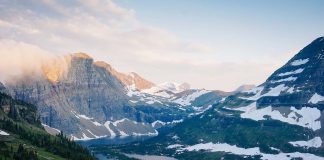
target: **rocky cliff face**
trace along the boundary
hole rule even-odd
[[[105,68],[95,65],[92,58],[84,54],[75,54],[71,56],[68,69],[65,76],[62,76],[58,81],[54,82],[46,76],[40,78],[27,80],[28,78],[17,82],[8,86],[11,94],[15,97],[37,105],[43,122],[53,127],[62,129],[68,134],[74,133],[82,128],[82,121],[81,123],[75,115],[86,115],[90,117],[96,117],[96,120],[100,122],[104,122],[108,120],[117,120],[126,117],[135,118],[135,109],[129,106],[128,103],[123,84],[109,72]]]
[[[42,68],[43,72],[41,76],[30,75],[6,84],[7,90],[14,98],[23,100],[38,106],[38,110],[42,121],[49,128],[62,130],[65,134],[70,135],[76,139],[87,139],[108,136],[143,135],[153,135],[157,134],[156,129],[158,125],[152,125],[158,122],[163,125],[174,124],[180,122],[190,114],[198,111],[200,112],[204,109],[195,110],[191,107],[189,107],[196,98],[210,92],[208,91],[194,91],[175,97],[177,101],[144,93],[140,90],[152,87],[154,84],[142,78],[138,75],[134,73],[128,75],[120,73],[104,62],[96,62],[89,56],[83,53],[77,53],[65,57],[63,62],[50,63]],[[211,96],[205,96],[204,101],[213,102],[222,98],[222,96],[216,94]],[[207,106],[203,104],[199,104],[206,108]]]

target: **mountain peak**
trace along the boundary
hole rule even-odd
[[[128,83],[128,85],[135,85],[135,86],[138,90],[142,90],[151,88],[156,85],[155,84],[145,79],[136,73],[135,72],[131,72],[127,75],[126,80]]]
[[[94,62],[94,66],[95,64],[96,66],[104,68],[110,72],[114,72],[112,71],[114,70],[111,65],[103,61],[98,61]]]
[[[150,88],[154,86],[154,83],[151,82],[141,77],[141,76],[134,72],[130,72],[129,74],[125,74],[117,71],[109,64],[103,61],[97,61],[93,63],[99,67],[105,68],[108,71],[124,84],[126,86],[134,85],[135,88],[139,90],[142,90]]]
[[[236,90],[232,91],[235,93],[247,91],[256,87],[254,84],[246,84],[239,86]]]
[[[85,53],[79,52],[77,53],[75,53],[71,54],[73,58],[89,59],[94,59],[92,57]]]
[[[179,93],[190,89],[190,85],[187,83],[183,83],[169,82],[165,82],[160,84],[159,83],[158,87],[162,88],[162,89],[170,91],[174,93]]]
[[[313,41],[299,52],[291,59],[284,65],[273,73],[262,85],[262,92],[260,92],[263,96],[259,96],[258,105],[267,105],[276,102],[276,105],[288,105],[295,104],[304,105],[309,104],[309,100],[313,95],[317,94],[324,95],[323,89],[324,49],[324,37],[320,37]],[[266,95],[272,95],[270,96],[265,96]]]

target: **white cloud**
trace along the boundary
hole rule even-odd
[[[5,49],[1,50],[0,54],[6,56],[11,56],[6,52],[16,45],[20,48],[29,48],[14,52],[25,51],[17,55],[24,57],[35,54],[39,55],[51,52],[63,54],[82,51],[92,54],[96,59],[105,60],[123,71],[135,71],[156,82],[167,81],[184,81],[192,83],[195,87],[204,87],[230,90],[243,83],[261,83],[266,74],[270,74],[273,69],[274,64],[263,64],[251,62],[221,62],[213,47],[198,43],[183,40],[167,30],[142,24],[137,18],[134,10],[123,8],[117,5],[111,0],[85,0],[71,1],[73,0],[59,1],[52,0],[30,1],[15,0],[3,2],[0,6],[0,39],[8,39],[0,42]],[[1,65],[1,71],[10,70],[9,66]],[[18,62],[10,66],[20,65]],[[256,78],[252,73],[259,74]],[[28,59],[22,62],[28,63]]]
[[[30,75],[37,76],[39,72],[40,74],[41,65],[45,62],[49,60],[54,55],[49,54],[47,51],[43,50],[36,46],[24,43],[25,42],[19,42],[11,40],[7,40],[3,39],[1,40],[0,41],[0,53],[1,57],[0,62],[0,80],[3,81],[8,80],[8,78],[15,77],[22,75]]]

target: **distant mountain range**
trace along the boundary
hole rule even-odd
[[[157,85],[145,79],[133,72],[129,74],[125,74],[117,71],[107,63],[102,61],[94,61],[92,57],[84,53],[75,53],[64,57],[66,66],[56,65],[52,65],[58,63],[49,63],[43,66],[41,76],[27,75],[14,81],[5,84],[5,86],[0,86],[1,90],[9,94],[15,98],[36,105],[42,122],[47,130],[51,133],[62,131],[67,135],[76,139],[84,140],[89,139],[105,137],[140,135],[157,135],[159,127],[174,125],[193,115],[201,113],[210,107],[214,103],[220,100],[230,94],[222,91],[211,91],[203,89],[190,89],[190,84],[165,83]]]
[[[143,143],[137,143],[120,146],[113,146],[104,148],[108,154],[114,152],[115,158],[120,156],[116,152],[123,156],[128,155],[151,155],[173,157],[180,159],[244,159],[285,160],[296,159],[315,160],[324,159],[324,78],[324,37],[320,37],[304,48],[283,66],[277,70],[262,84],[251,89],[238,92],[223,99],[213,104],[211,108],[200,114],[189,118],[178,124],[169,130]]]

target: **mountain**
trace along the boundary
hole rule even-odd
[[[324,90],[323,86],[324,72],[324,36],[315,40],[303,49],[284,65],[276,71],[262,84],[250,90],[241,92],[229,96],[221,101],[217,102],[208,110],[200,114],[187,119],[172,128],[145,142],[119,146],[114,146],[99,148],[118,157],[128,155],[149,155],[173,157],[180,159],[267,159],[272,160],[281,159],[285,160],[296,159],[324,159],[324,130],[322,126],[324,123]]]
[[[143,90],[151,88],[154,86],[155,86],[155,84],[143,78],[136,73],[134,72],[128,73],[130,74],[125,74],[117,71],[113,68],[107,63],[102,61],[98,61],[94,63],[96,65],[104,68],[108,71],[113,75],[126,86],[132,86],[137,89],[139,90]]]
[[[8,84],[7,87],[13,97],[17,99],[23,100],[36,105],[40,113],[42,121],[52,127],[61,129],[67,134],[72,134],[77,131],[82,132],[86,126],[88,122],[83,122],[79,115],[86,115],[90,117],[96,117],[96,121],[104,122],[108,120],[117,120],[129,115],[134,115],[135,109],[127,105],[128,101],[122,83],[108,72],[103,67],[97,66],[93,63],[93,59],[89,56],[84,54],[75,54],[67,58],[69,66],[68,70],[65,76],[60,77],[57,81],[52,81],[47,74],[40,78],[35,79],[27,77],[21,80],[11,84]]]
[[[236,89],[232,92],[235,93],[247,91],[252,89],[256,87],[255,85],[242,85],[240,86]]]
[[[12,97],[2,93],[0,93],[0,159],[18,159],[22,160],[33,159],[58,159],[91,160],[96,159],[91,156],[90,152],[86,149],[60,134],[60,133],[54,136],[48,134],[43,127],[37,114],[37,108],[34,106],[25,102],[13,99]]]
[[[163,83],[153,86],[150,88],[143,90],[142,91],[142,92],[153,95],[162,97],[169,98],[176,95],[178,93],[183,92],[189,90],[190,90],[190,85],[188,83],[184,83],[180,84],[175,82],[167,82]]]
[[[9,94],[16,99],[22,100],[37,106],[42,123],[46,125],[45,127],[50,133],[60,129],[67,135],[76,139],[89,139],[105,137],[141,135],[154,135],[158,134],[157,128],[164,126],[172,125],[181,121],[189,116],[203,111],[208,108],[207,103],[199,103],[195,101],[200,98],[202,102],[207,102],[211,104],[222,99],[224,96],[219,92],[212,92],[204,90],[192,90],[186,93],[178,93],[171,98],[166,98],[143,92],[144,89],[155,87],[153,83],[148,81],[134,73],[128,75],[118,72],[108,64],[102,61],[96,62],[89,55],[82,53],[77,53],[64,57],[64,62],[49,63],[43,66],[41,75],[26,75],[11,82],[5,84]],[[196,106],[190,105],[195,102]],[[181,88],[186,88],[184,84]]]

